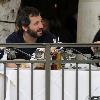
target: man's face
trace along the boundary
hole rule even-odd
[[[42,20],[41,16],[32,16],[34,17],[30,16],[29,19],[30,17],[30,22],[29,29],[32,30],[36,35],[37,33],[37,37],[38,37],[42,36],[43,32],[42,34],[43,28]]]

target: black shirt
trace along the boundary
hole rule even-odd
[[[16,59],[27,59],[27,60],[30,59],[30,56],[26,55],[25,53],[29,54],[29,55],[32,55],[34,51],[37,50],[35,48],[20,48],[20,49],[18,49],[16,48],[15,52],[16,51]],[[23,33],[18,31],[17,32],[14,32],[7,37],[7,39],[6,39],[6,43],[25,43],[23,38]],[[53,43],[53,40],[55,37],[53,34],[49,32],[46,32],[40,37],[37,40],[37,43]],[[21,50],[22,52],[18,51]],[[26,52],[24,53],[24,52]],[[23,52],[23,53],[22,53]]]
[[[100,29],[99,29],[94,38],[93,41],[94,42],[100,41]]]

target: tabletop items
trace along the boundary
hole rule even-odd
[[[90,59],[89,57],[81,53],[80,54],[76,54],[74,53],[74,49],[72,48],[54,47],[51,47],[51,60],[55,60],[55,62],[52,62],[51,65],[51,69],[54,70],[58,70],[63,68],[61,67],[66,67],[68,69],[72,69],[70,68],[75,69],[76,69],[76,65],[74,63],[74,65],[71,63],[67,64],[69,63],[60,63],[61,60],[80,60],[78,59],[83,60],[83,59],[85,60]],[[27,54],[27,55],[31,56],[31,59],[29,60],[44,60],[46,59],[45,54],[45,48],[37,48],[35,52],[31,55]],[[16,56],[15,53],[16,53],[15,49],[9,48],[11,49],[5,48],[1,49],[5,52],[3,52],[4,54],[2,58],[2,60],[7,60],[7,56],[12,59],[12,58],[16,60]],[[45,69],[45,63],[34,63],[34,65],[33,65],[35,69]],[[21,63],[20,67],[23,68],[29,68],[31,67],[31,63]],[[81,69],[82,68],[83,70],[83,67],[78,66],[80,67],[77,68]],[[78,56],[80,55],[83,57]],[[79,53],[77,50],[76,51]],[[23,50],[22,52],[24,53]],[[25,60],[24,58],[23,60]],[[83,65],[85,65],[84,63]],[[97,53],[98,55],[98,52]]]

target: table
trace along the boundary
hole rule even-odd
[[[33,75],[34,82],[33,83],[33,100],[45,100],[45,71],[43,70],[34,70]],[[65,100],[75,100],[75,87],[76,71],[71,69],[65,69],[64,74],[65,75],[64,82],[65,86],[64,87],[64,91],[65,97],[64,95]],[[51,73],[51,100],[62,100],[62,71],[60,70],[52,70]],[[20,100],[30,100],[31,94],[30,88],[31,88],[30,81],[31,83],[31,74],[29,69],[22,69],[24,70],[20,70],[20,91],[19,89],[20,95]],[[78,99],[81,100],[88,100],[89,92],[88,93],[89,89],[89,71],[79,70],[79,83],[78,81],[79,87],[78,85],[79,89]],[[17,86],[16,81],[16,70],[7,70],[7,96],[6,100],[17,100],[16,91]],[[92,89],[91,94],[92,92],[92,96],[100,96],[100,72],[99,70],[97,71],[92,71]],[[1,70],[0,79],[0,100],[3,100],[3,74]]]

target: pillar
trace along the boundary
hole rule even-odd
[[[91,43],[97,31],[99,30],[100,26],[100,22],[98,16],[100,16],[100,0],[79,0],[78,10],[78,14],[77,29],[77,43]]]
[[[13,23],[6,23],[1,21],[11,22],[15,22],[18,10],[20,6],[21,0],[0,0],[0,43],[5,43],[5,41],[8,35],[12,33],[15,29],[15,24]]]

